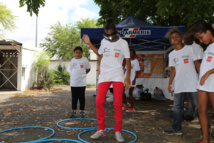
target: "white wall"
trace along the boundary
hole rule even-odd
[[[96,84],[96,68],[97,62],[95,61],[90,61],[91,69],[91,70],[87,75],[87,84]],[[51,60],[50,64],[50,68],[52,69],[56,69],[56,68],[59,64],[64,65],[65,65],[66,68],[69,73],[70,73],[70,60],[63,61],[55,60]]]
[[[33,63],[36,59],[36,54],[37,56],[40,52],[40,50],[36,48],[22,48],[22,66],[21,83],[21,90],[23,91],[32,87],[33,82],[35,81],[35,73],[32,68],[32,65]]]

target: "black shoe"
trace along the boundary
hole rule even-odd
[[[195,120],[194,119],[194,117],[190,115],[186,115],[184,118],[184,120],[189,121]]]
[[[85,112],[83,111],[80,112],[80,117],[83,118],[85,117]]]
[[[168,129],[170,130],[164,130],[164,134],[169,135],[182,135],[182,130],[176,131],[172,129]]]
[[[76,116],[76,111],[73,110],[71,113],[70,119],[71,118],[77,117]]]

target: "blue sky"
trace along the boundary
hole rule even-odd
[[[48,32],[50,32],[49,27],[50,29],[50,26],[58,22],[58,20],[61,24],[65,24],[70,23],[74,24],[79,20],[82,18],[93,18],[98,19],[99,17],[99,7],[95,4],[93,0],[46,0],[45,7],[40,8],[40,10],[38,20],[38,44],[42,42],[42,40],[46,37]],[[23,43],[24,47],[28,47],[29,46],[33,47],[35,44],[35,38],[36,16],[34,15],[31,17],[29,13],[27,11],[26,12],[27,8],[26,6],[21,8],[19,8],[19,0],[0,0],[0,2],[3,2],[7,7],[13,11],[14,15],[18,16],[17,17],[16,23],[17,27],[17,29],[12,32],[7,32],[4,39],[12,39],[17,41]]]

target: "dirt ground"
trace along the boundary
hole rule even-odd
[[[82,131],[65,129],[60,128],[56,125],[58,121],[69,118],[71,110],[71,98],[69,88],[63,87],[62,88],[56,87],[50,91],[27,91],[21,95],[16,95],[15,97],[5,100],[0,101],[0,130],[25,126],[43,126],[52,128],[56,132],[53,138],[65,138],[78,140],[78,134]],[[196,143],[201,140],[200,127],[197,119],[190,122],[186,121],[182,122],[183,130],[183,136],[168,136],[163,134],[163,129],[169,129],[172,122],[172,110],[172,101],[161,101],[154,100],[150,101],[135,101],[135,106],[136,112],[132,113],[123,112],[123,129],[131,131],[137,135],[138,139],[135,143]],[[0,142],[7,142],[11,143],[16,142],[20,142],[34,140],[45,137],[51,134],[50,131],[42,129],[26,129],[13,131],[0,134]],[[97,92],[93,89],[87,89],[86,94],[86,118],[96,118],[95,98],[93,95]],[[94,133],[92,131],[81,134],[81,138],[89,142],[98,143],[116,143],[114,137],[113,131],[107,131],[107,135],[103,138],[96,141],[90,139],[89,136]],[[74,127],[78,128],[85,127],[97,126],[96,121],[79,121],[74,121],[64,122],[60,124],[69,127]],[[113,128],[114,124],[113,111],[113,104],[106,102],[105,106],[106,112],[106,123],[108,128]],[[135,138],[130,134],[123,132],[123,134],[127,143],[133,140]],[[210,119],[213,119],[213,115],[209,112]],[[214,142],[213,138],[211,142]]]

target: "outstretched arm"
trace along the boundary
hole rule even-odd
[[[89,46],[94,52],[97,56],[100,56],[98,52],[98,50],[91,42],[89,36],[84,34],[82,38],[82,39],[85,43],[89,45]]]

